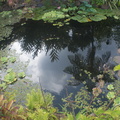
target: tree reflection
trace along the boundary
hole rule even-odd
[[[69,85],[78,85],[84,81],[86,82],[86,84],[90,90],[94,87],[95,87],[95,81],[98,82],[100,80],[97,77],[97,75],[102,74],[103,76],[103,80],[106,82],[111,82],[115,80],[114,76],[113,79],[110,74],[111,74],[109,70],[112,68],[109,68],[114,66],[112,64],[108,64],[109,59],[111,55],[111,52],[109,51],[103,54],[102,55],[101,57],[95,56],[95,47],[92,48],[89,48],[87,53],[86,58],[82,55],[81,54],[69,55],[68,58],[70,62],[72,65],[65,68],[64,71],[65,72],[72,75],[74,78],[75,79],[71,79],[73,80],[69,82]],[[95,80],[94,82],[93,79]]]

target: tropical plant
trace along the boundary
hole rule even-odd
[[[37,120],[41,119],[46,120],[53,120],[51,119],[57,120],[57,116],[56,118],[55,113],[56,112],[58,111],[52,106],[53,99],[54,97],[50,95],[52,94],[48,93],[44,93],[42,90],[38,89],[37,90],[33,89],[32,91],[31,89],[31,92],[27,94],[26,101],[27,99],[26,107],[27,105],[28,110],[27,115],[28,113],[28,119],[32,119]]]
[[[12,104],[16,101],[13,100],[9,101],[3,98],[5,97],[2,95],[0,95],[0,119],[5,120],[25,120],[25,116],[24,118],[25,114],[25,110],[23,113],[23,108],[21,107],[20,109],[20,106],[15,106]]]

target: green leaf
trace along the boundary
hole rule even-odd
[[[8,58],[7,57],[3,57],[0,59],[3,64],[7,63],[8,62]]]
[[[117,106],[115,105],[120,105],[120,97],[117,97],[114,101],[114,105]]]
[[[112,84],[111,84],[107,86],[108,90],[113,90],[114,88]]]
[[[18,72],[18,77],[20,78],[24,78],[26,76],[24,72],[20,72],[19,74]]]
[[[77,15],[70,18],[73,20],[75,20],[81,23],[85,23],[90,21],[89,20],[86,16],[84,16]]]
[[[7,88],[7,87],[6,83],[2,83],[1,85],[0,83],[0,90],[2,87],[3,90]]]
[[[113,92],[108,92],[107,97],[109,99],[115,98],[115,93]]]
[[[116,71],[120,70],[120,65],[116,65],[118,66],[115,66],[113,70]]]
[[[9,73],[4,77],[4,81],[8,84],[10,84],[17,80],[16,75],[16,73],[15,72],[11,72]]]
[[[88,17],[93,21],[99,21],[107,19],[107,17],[101,14],[97,14],[93,16]]]
[[[16,58],[15,57],[11,57],[9,58],[10,62],[14,63],[16,60]]]
[[[117,16],[113,16],[114,18],[118,20],[120,18]]]

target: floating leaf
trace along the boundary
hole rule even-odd
[[[120,105],[120,97],[117,97],[114,101],[114,105],[117,106],[115,105]]]
[[[18,72],[18,77],[20,78],[24,78],[26,76],[24,72],[20,72],[19,74]]]
[[[114,88],[115,87],[111,84],[107,86],[108,91],[109,90],[113,90]]]
[[[115,66],[113,70],[116,71],[120,70],[120,65],[116,65],[118,66]]]
[[[15,72],[11,72],[9,73],[4,77],[4,81],[8,84],[10,84],[17,80],[16,75],[16,73]]]
[[[84,16],[77,15],[70,18],[73,20],[75,20],[81,23],[89,22],[89,21],[88,17]]]
[[[9,58],[10,62],[14,63],[16,60],[16,58],[15,57],[11,57]]]
[[[1,85],[0,83],[0,90],[2,87],[3,90],[7,88],[7,87],[6,83],[2,83]]]
[[[108,92],[107,97],[109,99],[115,98],[115,93],[113,92]]]
[[[120,56],[115,56],[113,60],[114,61],[119,64],[120,64]]]
[[[0,59],[3,64],[7,63],[8,62],[8,58],[7,57],[3,57]]]
[[[90,19],[93,21],[99,21],[107,19],[107,17],[101,14],[96,14],[98,15],[90,16]]]

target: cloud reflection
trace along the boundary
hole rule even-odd
[[[69,65],[69,60],[68,62],[67,54],[69,54],[69,52],[67,50],[61,51],[60,56],[60,58],[63,58],[59,61],[51,62],[51,61],[45,51],[38,53],[38,57],[37,55],[33,60],[32,54],[30,54],[23,52],[21,47],[20,42],[16,41],[12,44],[12,45],[11,49],[16,51],[16,53],[20,55],[20,61],[25,62],[29,60],[30,61],[27,68],[27,74],[33,75],[32,76],[31,80],[34,82],[39,82],[39,77],[40,79],[41,84],[43,88],[44,89],[53,92],[55,92],[59,94],[64,88],[64,87],[67,83],[67,81],[70,77],[70,75],[64,73],[63,70],[65,67],[65,66]]]

